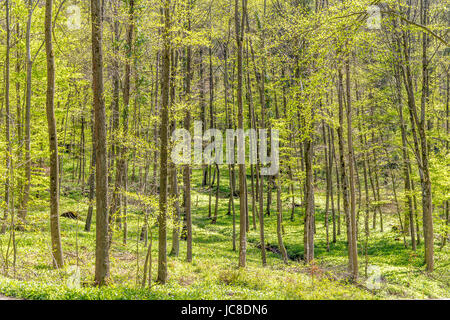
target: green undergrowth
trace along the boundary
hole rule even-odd
[[[142,209],[130,203],[128,213],[128,231],[127,244],[122,244],[122,232],[116,229],[111,249],[111,280],[108,286],[99,288],[93,286],[95,253],[95,218],[90,232],[84,232],[84,222],[87,212],[87,202],[75,185],[69,186],[61,199],[61,213],[68,211],[78,212],[82,217],[79,221],[61,217],[61,233],[66,267],[59,270],[53,269],[49,254],[50,245],[48,211],[46,207],[36,207],[29,213],[27,230],[23,232],[16,232],[17,251],[15,266],[11,254],[5,259],[10,234],[0,235],[1,263],[0,292],[4,295],[29,299],[230,299],[431,299],[450,298],[449,253],[448,245],[440,250],[437,240],[435,253],[436,269],[431,275],[426,273],[423,263],[423,242],[415,252],[404,247],[403,240],[395,229],[395,216],[389,212],[384,212],[384,231],[370,229],[367,260],[363,250],[363,231],[358,240],[360,278],[356,284],[347,280],[347,251],[344,219],[341,217],[341,233],[327,252],[323,213],[324,201],[320,192],[316,193],[317,211],[316,215],[315,260],[312,265],[305,265],[301,259],[303,254],[303,216],[300,208],[296,208],[293,222],[290,218],[289,198],[284,204],[284,228],[283,239],[290,259],[288,265],[283,264],[279,253],[276,232],[276,198],[274,189],[271,216],[265,216],[266,243],[272,249],[267,252],[267,265],[262,267],[258,230],[252,230],[253,211],[249,202],[250,228],[248,233],[247,268],[238,269],[238,252],[232,249],[232,215],[228,213],[228,179],[226,170],[222,170],[217,224],[212,224],[208,216],[209,191],[201,185],[201,171],[194,170],[192,192],[193,232],[193,263],[185,262],[186,242],[181,240],[179,257],[168,256],[168,282],[165,286],[155,283],[157,268],[157,227],[153,226],[152,269],[152,286],[142,288],[143,266],[147,248],[143,241],[139,241],[143,218]],[[80,272],[78,289],[70,285],[73,267],[78,265]],[[369,270],[376,270],[377,286],[371,286]],[[168,233],[168,253],[172,244],[171,229]],[[238,249],[239,231],[239,220],[237,216],[236,231]],[[239,211],[239,199],[235,197],[235,207],[237,215]],[[330,241],[332,233],[332,225],[330,216]]]

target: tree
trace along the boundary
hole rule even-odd
[[[94,121],[96,157],[96,250],[95,273],[95,283],[100,286],[106,285],[109,279],[110,272],[109,255],[110,238],[109,233],[108,192],[108,173],[107,150],[106,115],[103,93],[103,56],[102,41],[103,33],[102,29],[103,21],[103,9],[101,0],[91,0],[92,38],[92,62]]]
[[[247,2],[246,0],[242,0],[242,18],[239,12],[239,0],[235,0],[235,34],[237,46],[237,78],[238,82],[237,93],[238,117],[238,129],[244,130],[243,123],[243,49],[244,27],[244,23],[246,16],[246,10]],[[246,202],[247,198],[246,181],[246,168],[244,163],[239,163],[239,184],[240,206],[240,225],[239,254],[239,267],[246,268],[246,231],[246,209],[247,207]],[[243,150],[238,150],[238,152],[243,152]]]
[[[185,213],[186,221],[187,237],[186,235],[187,245],[186,259],[188,262],[192,262],[192,227],[191,204],[191,168],[189,164],[185,164],[183,169],[184,197]],[[191,80],[192,78],[191,61],[192,50],[191,45],[188,45],[186,49],[186,74],[185,78],[186,86],[185,92],[186,98],[186,114],[184,120],[184,127],[186,130],[190,130],[191,124]],[[192,7],[191,0],[187,0],[187,32],[191,31],[191,9]]]
[[[170,37],[170,27],[171,21],[170,4],[171,0],[164,0],[164,4],[162,9],[163,13],[163,27],[162,31],[163,45],[163,54],[162,75],[161,92],[162,96],[160,134],[160,173],[159,196],[159,210],[158,223],[159,227],[158,258],[158,276],[157,281],[165,285],[167,279],[167,221],[167,204],[168,169],[167,165],[168,159],[168,131],[169,121],[168,117],[169,99],[170,77],[170,54],[171,50]]]
[[[356,205],[354,179],[354,157],[352,133],[352,114],[350,78],[350,63],[347,59],[345,65],[346,75],[347,121],[347,132],[348,154],[349,177],[350,193],[350,208],[347,225],[348,230],[347,235],[348,233],[349,262],[351,274],[354,281],[358,280],[358,264],[357,241],[356,218]]]
[[[32,73],[33,61],[31,55],[31,26],[32,18],[35,6],[33,8],[33,0],[29,0],[28,5],[28,16],[26,28],[26,93],[25,104],[26,102],[25,111],[25,172],[26,180],[22,200],[21,209],[19,212],[19,217],[24,224],[27,215],[31,184],[31,113],[32,84]]]
[[[48,131],[50,151],[50,224],[52,244],[53,265],[58,268],[63,266],[64,262],[61,241],[59,218],[59,171],[58,144],[54,106],[55,84],[55,66],[52,39],[52,10],[53,0],[46,0],[45,9],[45,42],[47,62],[47,93],[46,108],[48,127]]]
[[[5,109],[6,115],[5,124],[5,131],[7,146],[6,163],[5,168],[6,166],[7,175],[5,183],[5,208],[3,221],[1,229],[2,234],[6,232],[6,227],[9,209],[10,209],[10,194],[11,190],[10,181],[11,178],[9,174],[11,165],[11,159],[12,153],[10,133],[11,122],[10,103],[9,92],[10,94],[10,17],[9,0],[5,1],[6,15],[6,50],[5,73]]]

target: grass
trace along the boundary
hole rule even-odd
[[[16,232],[17,252],[15,268],[12,267],[12,255],[8,256],[8,268],[5,258],[9,235],[0,235],[1,261],[0,292],[6,295],[30,299],[400,299],[404,298],[423,299],[450,298],[449,253],[448,245],[440,250],[436,244],[436,270],[432,275],[426,274],[423,262],[423,243],[415,253],[404,246],[400,236],[391,226],[396,225],[395,215],[384,211],[385,231],[371,230],[368,248],[368,266],[377,266],[381,279],[380,288],[374,289],[368,286],[365,275],[366,262],[362,250],[362,232],[359,245],[360,279],[357,284],[346,281],[347,251],[344,218],[341,225],[342,233],[327,253],[324,226],[323,199],[320,192],[316,193],[317,211],[316,215],[315,260],[313,265],[306,265],[297,259],[303,254],[303,221],[300,208],[296,208],[294,221],[289,220],[288,199],[284,205],[284,242],[291,260],[288,265],[283,264],[279,254],[267,251],[267,267],[261,267],[258,230],[248,232],[247,269],[238,269],[238,252],[232,250],[232,216],[228,214],[228,175],[226,170],[221,170],[221,189],[217,224],[212,225],[208,217],[208,191],[201,187],[201,172],[194,169],[192,192],[193,218],[193,263],[185,262],[186,242],[181,240],[180,257],[168,257],[168,284],[164,286],[153,283],[151,288],[141,288],[143,265],[147,248],[138,240],[143,220],[142,210],[130,204],[128,212],[128,240],[126,245],[122,244],[122,231],[115,232],[111,252],[111,284],[106,288],[93,287],[95,248],[95,218],[90,232],[84,232],[84,222],[87,212],[87,203],[79,191],[67,192],[61,199],[61,212],[74,211],[80,213],[83,219],[79,221],[61,218],[61,231],[65,262],[65,268],[58,270],[53,269],[49,253],[50,243],[48,215],[48,207],[36,207],[29,214],[29,225],[25,232]],[[273,247],[277,246],[276,230],[275,193],[273,193],[272,215],[265,218],[266,241]],[[153,281],[156,277],[157,255],[157,227],[153,227]],[[77,265],[80,270],[80,288],[70,286],[71,267]],[[171,229],[168,233],[168,253],[171,248]],[[235,198],[236,212],[239,212],[239,200]],[[239,237],[239,220],[237,216],[237,237]],[[253,220],[250,200],[250,221]]]

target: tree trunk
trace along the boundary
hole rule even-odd
[[[238,116],[238,129],[243,129],[243,53],[244,23],[246,12],[246,0],[242,0],[242,18],[239,12],[239,0],[235,0],[235,27],[237,47],[237,75],[238,81],[237,94]],[[246,199],[246,168],[245,163],[237,165],[239,166],[239,178],[240,212],[240,224],[239,257],[239,267],[243,268],[246,267]],[[242,22],[239,20],[242,19]]]
[[[25,111],[25,175],[26,181],[24,187],[24,191],[22,201],[21,210],[19,213],[19,218],[23,224],[25,223],[28,210],[28,204],[30,196],[31,180],[31,106],[31,98],[32,92],[31,88],[32,82],[32,70],[33,62],[31,58],[31,25],[33,10],[33,0],[29,0],[28,7],[28,15],[26,31],[26,93],[25,104],[26,102]]]
[[[350,63],[348,59],[345,66],[346,68],[346,83],[347,105],[347,128],[348,150],[349,175],[350,193],[350,206],[348,227],[349,227],[348,237],[349,247],[349,257],[352,277],[355,282],[358,278],[358,261],[357,242],[356,219],[356,215],[355,211],[356,207],[354,179],[354,156],[352,136],[352,115],[351,98],[350,91],[351,93],[350,82]]]
[[[184,201],[186,222],[187,236],[187,262],[192,262],[192,229],[191,206],[191,169],[189,164],[185,164],[183,169],[184,189]],[[189,44],[187,48],[186,67],[186,97],[187,107],[186,114],[184,120],[184,128],[189,131],[191,126],[191,80],[192,76],[191,71],[191,47]],[[188,8],[187,15],[188,31],[192,30],[191,29],[191,6],[192,8],[191,0],[187,1]]]
[[[308,137],[304,142],[305,175],[305,207],[304,230],[304,258],[307,263],[311,263],[314,258],[314,217],[315,213],[314,196],[313,168],[313,148],[312,137]]]
[[[53,265],[57,268],[62,267],[64,263],[61,241],[59,218],[59,166],[57,133],[54,106],[55,84],[55,65],[53,48],[52,43],[52,10],[53,0],[46,0],[45,19],[45,35],[47,66],[47,92],[46,109],[48,126],[50,153],[50,224],[52,244]]]
[[[96,155],[95,138],[94,121],[94,116],[95,118],[94,108],[92,108],[91,124],[92,142],[92,152],[90,168],[90,175],[88,180],[89,190],[89,203],[88,212],[85,224],[85,231],[88,232],[90,231],[92,219],[94,203],[95,189],[95,177]]]
[[[7,144],[6,165],[5,164],[6,169],[5,190],[4,198],[5,200],[5,209],[4,214],[3,221],[0,233],[3,234],[6,232],[8,214],[10,206],[10,196],[11,188],[10,184],[11,182],[10,171],[12,151],[10,133],[11,120],[10,105],[10,99],[9,95],[10,91],[10,9],[10,5],[9,0],[6,0],[5,4],[6,14],[6,44],[5,79],[5,109],[6,113],[5,128],[5,139]]]
[[[106,115],[103,92],[103,57],[102,40],[103,34],[102,30],[103,20],[102,0],[91,0],[92,38],[92,56],[93,90],[94,119],[95,135],[96,159],[96,251],[95,274],[95,283],[100,286],[106,285],[109,279],[110,268],[109,257],[109,235],[108,192],[108,174],[107,151]]]
[[[169,31],[170,33],[170,0],[165,0],[163,10],[164,27],[162,31],[163,35],[163,51],[162,86],[161,122],[160,127],[160,188],[158,224],[159,226],[158,259],[158,274],[157,281],[164,285],[167,281],[167,230],[166,226],[167,204],[167,195],[168,169],[167,165],[168,159],[168,131],[169,121],[168,117],[170,78],[170,56],[171,48]]]

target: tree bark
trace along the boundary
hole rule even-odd
[[[170,0],[164,0],[163,13],[163,20],[164,26],[162,31],[163,41],[163,52],[162,81],[162,96],[161,113],[160,136],[160,187],[159,208],[158,223],[159,227],[158,258],[158,274],[157,281],[163,285],[167,282],[167,227],[166,223],[167,207],[168,165],[167,167],[168,157],[168,130],[169,122],[168,115],[169,99],[170,77],[170,54],[171,48],[169,31],[170,33]]]
[[[47,62],[47,91],[46,108],[48,127],[50,154],[50,224],[52,244],[52,249],[53,263],[54,267],[59,268],[63,266],[64,262],[62,250],[61,241],[59,218],[59,169],[58,146],[56,124],[54,106],[55,84],[55,65],[53,48],[52,43],[52,10],[53,0],[46,0],[45,13],[45,42]]]
[[[243,129],[243,48],[244,26],[243,22],[245,21],[246,9],[246,0],[242,0],[242,18],[239,12],[239,0],[235,0],[235,26],[237,49],[237,76],[238,80],[237,93],[238,117],[238,129]],[[239,173],[240,217],[239,261],[239,267],[243,268],[246,267],[246,241],[246,192],[247,194],[246,185],[246,168],[245,164],[239,164]]]
[[[191,169],[189,164],[185,164],[183,169],[184,189],[184,201],[186,222],[187,234],[187,262],[192,262],[192,228],[191,205]],[[189,131],[191,126],[191,81],[192,77],[191,68],[191,60],[192,50],[190,45],[187,46],[186,69],[186,99],[187,105],[186,114],[184,120],[184,128]],[[192,5],[191,0],[188,0],[187,3],[188,7],[187,16],[187,24],[188,33],[191,29],[191,9]]]
[[[109,255],[109,234],[108,191],[108,172],[107,149],[106,113],[103,92],[103,55],[102,42],[103,34],[102,30],[103,22],[103,9],[101,0],[91,0],[92,40],[92,62],[93,84],[94,125],[95,131],[96,163],[96,251],[95,274],[95,283],[99,286],[106,285],[109,279],[110,270]]]
[[[350,63],[348,59],[345,64],[346,72],[346,84],[347,106],[347,131],[348,153],[349,173],[350,195],[350,206],[348,226],[350,230],[348,239],[349,245],[349,256],[352,278],[355,282],[358,278],[358,261],[357,242],[356,219],[356,215],[355,211],[356,207],[356,201],[354,181],[354,156],[352,134],[352,115],[350,77]]]

